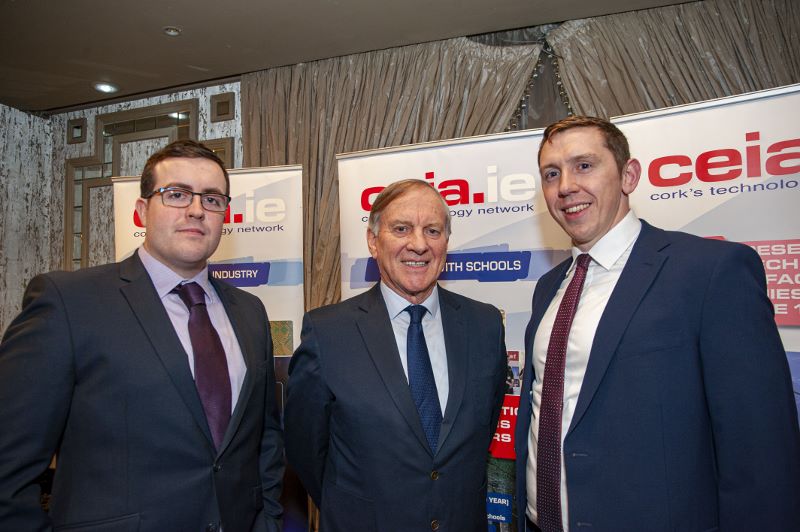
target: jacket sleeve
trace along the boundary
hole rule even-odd
[[[278,532],[282,529],[281,522],[283,510],[280,501],[284,469],[283,446],[283,434],[280,421],[280,415],[276,401],[276,379],[274,365],[273,346],[270,330],[267,324],[266,337],[267,347],[264,361],[266,369],[265,384],[265,392],[264,421],[259,462],[261,478],[263,501],[263,516],[266,521],[266,530],[270,532]],[[264,318],[263,323],[269,323],[263,304],[259,303]]]
[[[71,334],[68,315],[56,285],[46,274],[34,278],[26,289],[21,312],[8,328],[0,345],[0,453],[0,527],[4,530],[19,530],[34,531],[51,529],[50,519],[40,506],[40,487],[35,481],[49,466],[63,432],[70,406],[74,384],[74,369]]]
[[[720,254],[704,298],[700,342],[704,384],[711,419],[717,465],[720,530],[800,530],[800,434],[786,355],[775,324],[772,305],[766,294],[764,269],[759,258],[749,247],[737,245],[727,247],[728,252]]]
[[[303,323],[300,345],[294,354],[290,364],[287,400],[285,411],[285,427],[287,458],[317,506],[322,507],[322,489],[329,444],[329,421],[332,404],[335,399],[326,384],[319,346],[311,317],[306,313]]]
[[[504,399],[506,390],[506,382],[508,362],[505,341],[505,331],[499,311],[495,310],[498,324],[497,329],[496,343],[497,351],[493,354],[496,358],[497,368],[497,376],[495,382],[491,423],[490,428],[491,426],[493,433],[496,429]]]

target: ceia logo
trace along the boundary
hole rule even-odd
[[[244,213],[231,213],[231,207],[236,203],[238,203],[237,198],[232,201],[225,213],[224,224],[246,224],[258,222],[263,223],[276,223],[284,220],[286,216],[286,210],[285,201],[280,198],[264,198],[256,200],[254,193],[251,191],[244,194]],[[144,227],[137,212],[134,209],[133,216],[134,224],[138,227]]]
[[[434,171],[425,172],[425,178],[431,186],[438,190],[449,206],[497,203],[501,201],[518,202],[531,200],[535,194],[535,180],[533,175],[527,174],[511,174],[504,176],[497,176],[497,166],[488,166],[485,181],[485,191],[474,191],[473,188],[477,186],[478,182],[473,182],[471,187],[470,181],[463,179],[447,179],[436,183]],[[360,203],[363,210],[369,212],[375,199],[385,186],[367,187],[361,194]]]
[[[745,172],[746,177],[751,178],[762,177],[762,148],[760,144],[749,144],[742,150],[734,148],[726,148],[707,151],[698,155],[694,161],[687,155],[671,155],[657,158],[651,161],[648,167],[648,178],[653,185],[659,187],[672,187],[687,184],[695,177],[700,181],[710,183],[737,179]],[[768,176],[782,176],[800,173],[800,139],[790,139],[773,143],[766,150],[766,154],[774,154],[767,157],[763,166]],[[750,132],[745,134],[745,142],[759,142],[761,132]]]

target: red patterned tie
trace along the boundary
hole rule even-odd
[[[563,530],[560,493],[561,481],[561,436],[565,362],[568,337],[580,297],[590,260],[589,254],[582,254],[577,257],[577,265],[573,276],[565,292],[556,315],[547,350],[539,415],[539,428],[537,446],[537,478],[536,501],[538,517],[538,524],[542,532],[558,532]]]
[[[231,389],[226,356],[218,334],[210,320],[205,301],[205,293],[202,287],[194,281],[177,286],[174,290],[180,297],[189,310],[189,318],[188,327],[194,358],[195,383],[204,409],[215,446],[219,450],[230,419],[231,409]]]

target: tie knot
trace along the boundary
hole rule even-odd
[[[578,256],[576,260],[577,263],[575,268],[579,268],[585,271],[588,269],[588,266],[591,260],[591,256],[587,253],[583,253]]]
[[[205,304],[205,293],[202,287],[197,282],[189,282],[177,286],[173,291],[177,293],[186,306],[190,309],[194,306],[201,304]]]
[[[414,324],[421,324],[422,319],[427,311],[426,307],[422,305],[410,305],[403,310],[407,311],[410,315],[411,323]]]

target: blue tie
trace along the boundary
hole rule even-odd
[[[409,384],[430,449],[435,455],[442,419],[442,413],[421,321],[427,310],[423,305],[410,305],[404,310],[410,313],[410,323],[407,334],[407,359]]]

